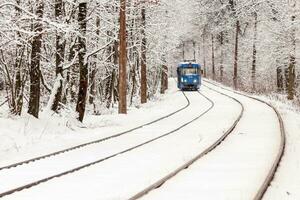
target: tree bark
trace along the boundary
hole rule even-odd
[[[224,68],[224,62],[223,64],[224,60],[224,54],[223,50],[224,46],[223,48],[224,42],[224,35],[223,30],[220,34],[220,45],[221,51],[220,66],[220,79],[221,83],[223,80],[223,76],[224,70],[223,72]]]
[[[14,94],[12,98],[15,98],[12,100],[14,103],[13,110],[12,110],[15,115],[21,115],[23,104],[23,91],[25,83],[24,84],[25,80],[22,79],[22,58],[24,54],[24,45],[22,45],[18,43],[16,49],[16,56],[15,67],[17,71],[16,70],[15,83],[15,90]],[[16,7],[16,18],[19,18],[21,14],[21,10],[20,9]],[[17,38],[19,39],[21,38],[21,34],[18,30],[17,32]],[[20,0],[17,0],[16,2],[19,7],[20,5]],[[24,77],[26,76],[24,73]],[[12,87],[11,87],[12,89],[14,88]]]
[[[214,45],[214,36],[212,33],[212,77],[214,81],[215,79],[215,60]]]
[[[147,75],[146,58],[146,47],[147,43],[145,30],[146,28],[146,13],[145,6],[143,6],[142,9],[141,13],[142,17],[142,28],[141,32],[142,38],[141,55],[141,103],[143,104],[147,102]]]
[[[202,47],[203,51],[203,75],[205,79],[207,76],[206,64],[205,49],[205,36],[203,32],[203,49]]]
[[[127,114],[127,87],[126,74],[127,56],[127,52],[126,45],[127,47],[126,40],[126,0],[120,0],[121,7],[120,8],[120,30],[119,34],[120,42],[119,63],[119,113],[122,114]]]
[[[256,71],[257,55],[256,45],[257,39],[257,17],[258,17],[256,12],[254,12],[254,30],[253,47],[253,51],[252,68],[251,78],[252,80],[252,91],[255,91],[256,89]]]
[[[90,104],[94,104],[94,101],[96,93],[96,83],[95,81],[97,70],[96,71],[97,65],[97,61],[96,61],[94,62],[94,66],[91,67],[90,80],[90,85],[91,83],[90,87],[89,102]],[[96,33],[97,37],[100,37],[100,18],[98,15],[96,18],[96,29],[97,27]],[[96,53],[94,56],[95,60],[98,60],[97,59],[98,55]],[[98,43],[98,38],[97,41]]]
[[[34,28],[35,35],[32,40],[31,64],[30,69],[30,89],[29,106],[28,113],[32,115],[37,118],[38,118],[39,114],[40,100],[40,76],[41,78],[40,69],[41,52],[42,38],[42,33],[43,28],[41,20],[43,16],[44,6],[44,4],[42,0],[38,0],[36,3],[37,7],[36,12],[38,19],[36,19],[33,25],[33,30]]]
[[[87,22],[86,24],[87,8],[87,4],[88,3],[84,2],[79,4],[78,21],[80,33],[80,35],[78,38],[78,57],[80,74],[79,87],[78,97],[76,109],[79,115],[78,120],[82,122],[84,117],[85,110],[88,84],[88,72],[87,63],[85,59],[86,53],[86,41],[85,37],[86,33],[86,28]]]
[[[168,81],[167,79],[168,77],[167,73],[168,69],[166,65],[164,65],[162,66],[161,75],[161,88],[160,92],[161,94],[165,94],[165,92],[168,86],[167,87]]]
[[[56,78],[61,80],[56,80],[60,82],[59,83],[58,88],[53,88],[57,90],[56,91],[55,97],[51,108],[53,111],[57,111],[59,106],[60,101],[61,102],[63,87],[63,79],[62,81],[63,73],[64,54],[65,52],[65,41],[63,38],[63,33],[62,35],[61,31],[56,31]],[[62,0],[55,0],[55,17],[57,22],[63,21],[62,20],[62,14],[63,4]]]
[[[238,85],[238,79],[237,81],[238,77],[238,47],[239,43],[238,45],[239,39],[239,31],[240,27],[239,20],[237,20],[236,23],[236,27],[235,42],[234,59],[234,67],[233,82],[234,88],[237,89]]]
[[[290,100],[293,100],[295,95],[295,75],[296,57],[296,35],[295,24],[295,20],[296,18],[295,13],[293,13],[291,19],[292,23],[291,38],[291,50],[289,62],[288,73],[288,88],[287,86],[288,97],[286,97]],[[296,0],[294,6],[293,4],[293,9],[295,9],[296,5]]]

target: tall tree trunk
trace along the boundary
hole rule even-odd
[[[126,95],[127,97],[127,93],[126,68],[127,63],[126,36],[126,0],[120,0],[121,7],[120,8],[120,29],[119,33],[120,41],[119,65],[119,113],[124,114],[128,113],[127,112],[127,100]]]
[[[53,92],[55,96],[54,100],[52,104],[51,108],[53,111],[57,111],[59,106],[59,104],[61,101],[63,86],[63,66],[64,60],[65,46],[65,42],[63,38],[63,33],[62,35],[61,31],[57,30],[56,33],[56,77],[58,84],[53,87]],[[58,23],[62,21],[62,16],[63,4],[62,0],[55,0],[55,16],[56,20]]]
[[[288,73],[288,88],[287,86],[288,98],[289,100],[293,100],[294,99],[295,91],[295,75],[296,57],[296,35],[295,24],[295,20],[296,16],[295,15],[296,1],[295,2],[293,6],[292,4],[293,9],[293,13],[291,19],[292,23],[291,38],[291,50],[289,62]]]
[[[91,70],[90,80],[91,84],[90,88],[89,101],[90,104],[94,104],[94,101],[96,93],[96,85],[95,80],[97,69],[96,71],[97,66],[97,62],[96,60],[95,62],[94,64],[94,68],[93,66]],[[100,37],[100,18],[98,15],[96,18],[96,33],[97,37]],[[95,60],[97,59],[98,55],[96,53],[94,56]],[[98,42],[98,39],[97,40]]]
[[[212,33],[212,77],[214,81],[215,79],[215,60],[214,45],[214,36]]]
[[[203,51],[203,75],[205,79],[207,76],[206,62],[206,58],[205,53],[206,52],[205,47],[205,36],[203,33],[203,49],[202,47]]]
[[[41,33],[43,29],[41,20],[43,17],[44,5],[43,0],[37,0],[36,5],[37,5],[36,12],[36,16],[39,18],[34,21],[33,28],[35,35],[32,40],[31,64],[30,69],[30,89],[29,106],[28,113],[32,115],[37,118],[38,118],[39,114],[40,100],[40,76],[41,78],[40,69],[41,52],[42,38],[42,33]]]
[[[224,60],[224,50],[223,52],[224,44],[224,33],[223,30],[220,34],[220,45],[221,51],[220,66],[220,81],[223,82],[223,77],[224,63],[223,64]]]
[[[256,12],[254,12],[254,29],[253,46],[253,51],[252,68],[251,78],[252,80],[252,91],[255,91],[256,87],[256,71],[257,55],[256,45],[257,39],[257,17],[258,17]]]
[[[13,113],[17,115],[21,115],[23,104],[23,89],[25,84],[22,79],[22,58],[24,54],[24,45],[20,45],[20,40],[18,44],[17,43],[16,54],[16,58],[15,67],[17,71],[16,70],[15,83],[15,99],[13,100],[14,104]],[[16,7],[16,17],[19,18],[21,14],[21,10],[20,9]],[[17,33],[18,40],[19,39],[21,38],[21,34],[18,30]],[[20,0],[17,0],[16,2],[19,7],[20,5]]]
[[[234,67],[233,80],[234,88],[237,89],[238,85],[238,79],[237,81],[238,77],[238,47],[239,43],[238,45],[239,39],[239,31],[240,27],[239,20],[237,20],[236,23],[236,27],[235,42],[234,59]]]
[[[142,104],[147,102],[147,75],[146,58],[146,41],[147,43],[146,36],[146,31],[145,33],[146,25],[146,13],[145,6],[143,6],[141,11],[142,21],[142,26],[141,33],[142,37],[141,54],[141,102]]]
[[[78,22],[80,31],[80,35],[78,38],[78,58],[80,74],[79,87],[78,98],[77,103],[76,110],[79,114],[78,120],[82,122],[84,117],[86,102],[88,83],[88,74],[87,61],[85,60],[86,52],[86,41],[85,37],[86,33],[86,27],[87,23],[86,19],[87,13],[87,3],[85,2],[81,2],[83,3],[79,3]]]

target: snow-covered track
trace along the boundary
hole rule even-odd
[[[0,198],[4,197],[23,190],[28,189],[35,186],[48,181],[52,180],[52,179],[61,177],[89,167],[100,163],[109,159],[131,151],[143,146],[175,133],[185,127],[194,122],[203,116],[211,110],[214,106],[214,102],[209,98],[205,96],[205,95],[198,91],[198,93],[208,101],[210,102],[210,106],[202,112],[196,117],[180,126],[175,128],[172,130],[157,137],[151,139],[139,144],[126,149],[117,153],[112,154],[106,157],[96,160],[97,161],[87,163],[66,171],[53,175],[46,177],[30,183],[9,190],[4,192],[0,192]],[[188,103],[189,106],[190,102],[185,93],[183,93],[185,96],[189,104]]]
[[[227,137],[230,133],[232,133],[238,123],[243,116],[244,111],[244,107],[242,103],[237,99],[226,94],[213,89],[207,86],[204,86],[207,88],[233,100],[239,104],[241,108],[241,110],[238,116],[229,129],[217,140],[211,145],[203,151],[201,152],[193,158],[188,161],[176,169],[157,181],[148,187],[132,196],[130,199],[131,200],[139,199],[140,198],[163,185],[163,184],[175,176],[182,171],[188,168],[194,163],[212,151],[220,145]]]
[[[236,91],[231,90],[227,88],[221,86],[210,81],[204,80],[204,82],[206,82],[215,86],[223,89],[249,98],[260,102],[268,106],[273,109],[278,119],[280,130],[281,135],[280,136],[281,139],[280,144],[277,155],[274,161],[273,162],[272,166],[269,171],[264,180],[264,181],[257,192],[254,198],[254,200],[261,200],[268,189],[269,186],[273,180],[275,176],[277,170],[284,154],[286,141],[286,135],[285,130],[284,123],[280,114],[278,110],[271,104],[258,98]]]
[[[8,169],[33,162],[43,159],[45,159],[54,156],[81,148],[94,144],[99,143],[115,138],[125,135],[149,125],[151,125],[157,122],[172,116],[184,110],[190,106],[190,102],[185,93],[182,93],[184,96],[186,100],[186,105],[179,109],[175,110],[175,111],[164,116],[154,120],[128,130],[115,134],[111,136],[92,141],[61,150],[55,152],[40,156],[36,157],[26,160],[15,163],[0,167],[0,171],[6,169]]]

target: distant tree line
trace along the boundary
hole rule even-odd
[[[299,80],[300,69],[299,64],[300,54],[300,50],[299,46],[300,42],[300,3],[295,0],[269,0],[263,1],[255,0],[251,1],[245,0],[206,0],[196,1],[194,3],[195,7],[194,12],[197,17],[193,21],[199,32],[194,34],[200,45],[200,60],[205,66],[205,75],[215,80],[232,86],[237,89],[262,93],[277,92],[286,95],[289,100],[293,100],[300,103],[300,89]]]

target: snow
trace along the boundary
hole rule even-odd
[[[185,126],[187,122],[195,118],[211,106],[210,102],[195,92],[185,92],[190,101],[190,106],[178,113],[159,122],[144,127],[129,134],[97,144],[12,169],[0,171],[0,193],[8,190],[67,170],[114,154],[181,127],[178,131],[134,150],[116,156],[103,162],[62,177],[56,178],[29,189],[18,192],[3,198],[16,200],[63,199],[127,199],[155,182],[197,155],[219,138],[231,125],[238,115],[241,109],[238,103],[205,87],[201,87],[201,92],[215,102],[213,109],[206,114],[189,125]],[[232,134],[214,150],[158,188],[141,199],[252,199],[262,183],[276,156],[280,141],[279,125],[276,116],[271,108],[263,104],[210,85],[208,86],[231,95],[240,100],[245,105],[245,112],[243,117]],[[165,96],[147,104],[138,109],[130,107],[128,115],[109,114],[100,116],[88,116],[84,124],[79,124],[71,120],[73,116],[50,116],[44,112],[39,120],[26,115],[19,117],[8,117],[4,114],[0,115],[1,139],[0,154],[0,166],[58,150],[92,140],[106,137],[151,121],[163,116],[187,105],[187,102],[181,92],[177,90],[175,81],[170,80],[170,88]],[[285,154],[274,180],[263,199],[278,200],[284,199],[291,200],[300,199],[300,161],[299,157],[300,151],[300,115],[290,106],[275,100],[271,100],[266,97],[259,97],[270,102],[278,108],[283,117],[287,133],[287,142]]]
[[[300,199],[300,172],[299,174],[300,166],[300,113],[295,111],[297,109],[272,99],[272,101],[266,99],[270,102],[277,107],[281,114],[285,123],[286,135],[286,148],[285,153],[274,180],[268,190],[263,199],[266,200],[293,200]]]
[[[8,164],[53,152],[59,150],[94,140],[107,137],[133,128],[157,119],[186,106],[187,102],[185,98],[181,93],[177,91],[175,80],[170,80],[170,88],[165,95],[140,107],[140,110],[131,106],[128,110],[128,115],[121,115],[117,114],[117,108],[112,113],[99,116],[91,115],[87,115],[83,125],[76,121],[76,113],[64,113],[60,116],[52,115],[50,117],[48,112],[42,112],[39,120],[25,113],[21,117],[11,116],[5,112],[5,108],[0,107],[0,128],[1,126],[0,139],[1,143],[0,148],[0,166],[4,166]],[[152,113],[146,115],[144,113]]]
[[[118,156],[72,174],[59,178],[54,179],[46,183],[33,188],[16,193],[4,199],[91,199],[126,199],[137,192],[192,158],[211,144],[222,135],[227,130],[238,115],[241,109],[237,103],[230,99],[207,89],[203,89],[203,93],[213,99],[216,105],[213,110],[191,124],[183,127],[178,131],[173,134],[146,145],[130,152]],[[211,106],[209,102],[196,92],[186,92],[191,102],[191,106],[179,113],[158,123],[143,128],[135,133],[125,136],[121,139],[113,139],[99,145],[95,148],[85,152],[85,156],[80,155],[75,160],[73,156],[67,155],[62,158],[54,158],[55,162],[50,165],[47,161],[41,165],[45,161],[39,162],[40,170],[28,169],[24,175],[16,169],[13,170],[16,177],[12,176],[8,177],[4,171],[0,176],[4,183],[1,187],[1,191],[8,189],[14,184],[21,185],[33,178],[39,177],[46,173],[63,170],[62,167],[70,167],[70,163],[74,163],[85,162],[89,159],[102,158],[106,153],[110,154],[126,147],[131,147],[147,138],[151,138],[165,133],[183,125],[203,112]],[[213,119],[218,119],[218,126],[217,128]],[[39,172],[47,168],[43,173]],[[90,187],[82,187],[87,184]],[[10,178],[13,180],[11,184]],[[222,110],[221,114],[218,112]],[[180,100],[184,103],[183,99]]]
[[[61,74],[58,74],[55,80],[53,87],[51,91],[51,93],[47,106],[45,110],[45,114],[46,113],[48,112],[50,115],[51,111],[51,108],[54,103],[55,97],[57,94],[59,87],[60,87],[63,80],[63,76],[62,78]]]
[[[274,161],[280,145],[280,132],[275,113],[271,108],[261,103],[239,95],[219,89],[209,84],[209,86],[233,96],[243,103],[245,111],[243,116],[233,132],[223,143],[212,152],[207,155],[202,159],[158,189],[147,195],[144,199],[228,199],[234,200],[253,199],[258,191]]]

